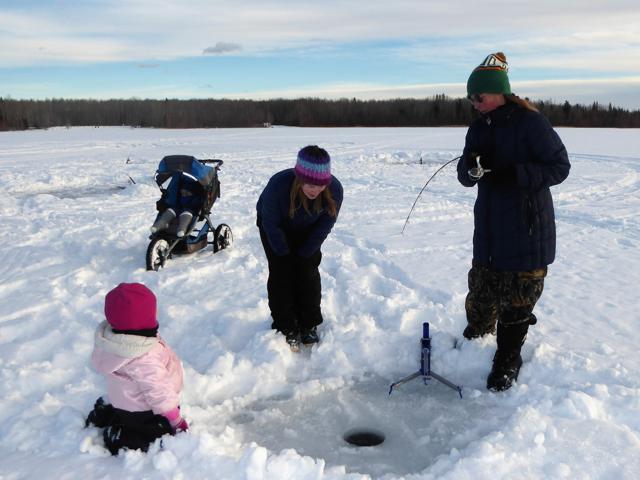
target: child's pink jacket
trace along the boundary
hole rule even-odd
[[[96,370],[105,376],[107,381],[107,391],[110,403],[117,408],[129,411],[144,411],[151,410],[156,414],[166,414],[171,411],[177,413],[183,384],[183,371],[179,358],[160,337],[146,337],[114,333],[107,322],[103,321],[98,327],[95,334],[95,342],[92,358],[92,363]]]

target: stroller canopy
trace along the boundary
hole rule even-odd
[[[204,186],[208,185],[217,177],[215,168],[204,164],[199,161],[195,157],[186,155],[170,155],[163,158],[160,162],[155,176],[157,184],[160,186],[167,180],[177,173],[181,173]]]

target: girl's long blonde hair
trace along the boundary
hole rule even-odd
[[[289,217],[293,219],[296,209],[301,205],[307,213],[310,213],[310,203],[312,203],[313,211],[317,214],[323,210],[323,204],[329,216],[336,217],[337,215],[337,209],[335,201],[328,186],[314,200],[310,200],[304,193],[302,190],[303,183],[296,177],[293,182],[290,192],[290,196]]]

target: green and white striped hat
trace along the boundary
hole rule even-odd
[[[483,62],[474,69],[469,78],[467,84],[467,92],[468,96],[485,93],[500,94],[511,94],[511,90],[508,75],[508,65],[505,54],[501,52],[497,52],[489,55],[483,60]]]

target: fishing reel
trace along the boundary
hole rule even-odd
[[[491,169],[486,169],[481,166],[480,161],[481,155],[475,155],[476,162],[477,166],[472,168],[468,170],[468,174],[471,179],[477,181],[482,178],[485,173],[491,172]]]

